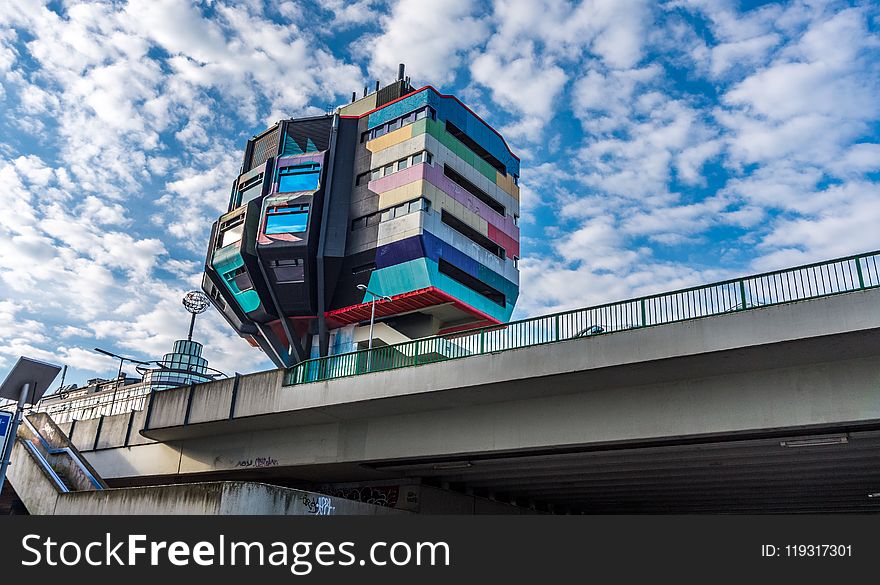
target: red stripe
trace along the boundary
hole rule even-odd
[[[434,287],[430,287],[393,296],[391,301],[376,301],[376,317],[385,317],[451,302],[454,307],[477,318],[478,322],[471,326],[471,328],[481,326],[486,322],[490,324],[499,324],[500,321]],[[326,312],[325,317],[343,325],[369,320],[372,309],[371,302],[367,302]]]
[[[519,257],[520,251],[520,247],[519,242],[495,226],[488,222],[488,238],[503,247],[509,257]]]

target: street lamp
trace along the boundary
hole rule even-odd
[[[187,341],[191,341],[193,333],[196,315],[203,313],[208,307],[210,303],[209,298],[205,294],[200,291],[188,291],[182,301],[182,303],[187,311],[191,313],[192,315]]]
[[[143,361],[132,358],[121,356],[99,348],[94,348],[94,351],[120,360],[118,372],[117,376],[117,380],[121,377],[123,365],[126,361],[143,365],[149,365],[150,362]]]
[[[17,406],[14,415],[10,418],[7,412],[0,413],[0,430],[5,430],[0,435],[0,491],[2,491],[11,454],[15,444],[17,431],[26,403],[36,404],[46,391],[61,369],[61,367],[21,356],[0,385],[0,398],[17,400]]]
[[[94,351],[120,360],[118,372],[109,414],[113,414],[113,408],[115,404],[119,388],[122,382],[121,378],[122,374],[123,365],[125,361],[143,365],[148,365],[151,363],[115,354],[111,352],[98,348],[94,348]]]
[[[390,297],[383,295],[378,295],[372,291],[369,290],[365,284],[359,284],[356,288],[372,295],[370,327],[369,331],[368,348],[366,370],[370,371],[372,349],[373,335],[375,316],[375,308],[377,299],[381,299],[387,301],[391,301]]]

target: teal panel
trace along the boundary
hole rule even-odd
[[[418,259],[377,270],[372,272],[368,286],[370,290],[380,295],[392,296],[406,293],[432,286],[430,275],[425,259]],[[371,300],[365,292],[364,302]]]
[[[233,280],[226,277],[226,274],[244,266],[244,261],[241,255],[237,244],[230,245],[215,251],[212,260],[212,266],[220,276],[224,284],[232,294],[236,301],[244,312],[249,312],[257,309],[260,305],[260,301],[259,296],[255,290],[241,291]]]
[[[427,258],[422,258],[376,270],[371,275],[368,288],[378,294],[390,296],[398,295],[433,286],[454,298],[502,322],[508,322],[513,310],[516,292],[504,308],[476,292],[439,272],[437,263]],[[371,300],[365,295],[363,302]]]
[[[288,138],[285,142],[281,156],[290,156],[299,155],[304,153],[300,146],[296,142],[295,140]]]

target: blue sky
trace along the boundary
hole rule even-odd
[[[342,103],[374,79],[392,80],[401,61],[416,83],[456,94],[502,133],[522,160],[522,291],[515,318],[587,305],[877,248],[880,222],[880,6],[869,2],[586,1],[536,0],[378,0],[303,2],[136,0],[125,2],[17,2],[0,3],[0,179],[6,190],[0,224],[0,375],[22,354],[70,365],[69,382],[115,373],[116,363],[91,351],[96,346],[142,358],[159,358],[188,328],[180,300],[186,290],[198,287],[210,224],[223,209],[247,138],[280,118],[321,113]],[[262,354],[231,333],[220,317],[209,311],[197,324],[196,337],[205,342],[212,365],[230,373],[271,367]]]

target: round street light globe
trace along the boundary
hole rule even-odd
[[[182,303],[188,312],[195,314],[203,313],[208,307],[210,302],[208,298],[204,293],[195,290],[187,292],[182,301]]]

